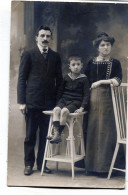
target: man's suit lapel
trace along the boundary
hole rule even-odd
[[[46,78],[48,69],[48,64],[46,64],[45,60],[38,47],[36,47],[34,53],[36,61],[37,66],[38,66],[43,77]]]
[[[45,75],[46,76],[50,74],[48,73],[52,73],[54,68],[53,66],[54,62],[53,64],[54,61],[54,58],[53,51],[49,48],[47,56],[47,64],[45,60],[45,59],[42,54],[41,54],[39,49],[38,48],[37,46],[35,49],[35,53],[37,61],[39,62],[41,67],[40,68],[41,71],[43,71],[43,75]]]
[[[47,55],[48,59],[48,65],[47,72],[48,74],[53,71],[54,66],[53,68],[53,66],[54,62],[53,64],[54,59],[53,52],[49,47],[48,56]]]
[[[44,63],[45,60],[38,47],[36,47],[35,50],[36,57],[38,58],[41,63],[43,61]]]

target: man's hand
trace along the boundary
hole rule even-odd
[[[25,115],[26,111],[26,104],[20,104],[19,107],[20,110],[23,115]]]
[[[81,107],[74,112],[76,113],[80,113],[84,111],[84,109],[85,108]]]

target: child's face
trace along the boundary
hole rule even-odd
[[[81,60],[71,60],[69,65],[69,69],[70,69],[72,73],[80,73],[81,70],[83,66]]]

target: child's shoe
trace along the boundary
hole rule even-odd
[[[53,138],[54,134],[54,127],[51,134],[51,135],[46,136],[46,139],[51,140]]]
[[[53,135],[48,135],[50,136],[46,136],[46,139],[51,140],[53,137]]]
[[[54,127],[54,134],[51,140],[50,141],[51,144],[56,143],[58,143],[62,141],[61,138],[59,131],[59,128],[58,127]]]

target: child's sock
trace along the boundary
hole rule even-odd
[[[59,128],[59,133],[61,136],[61,134],[65,127],[65,125],[60,125]]]
[[[60,121],[53,121],[53,126],[56,127],[60,127]]]

